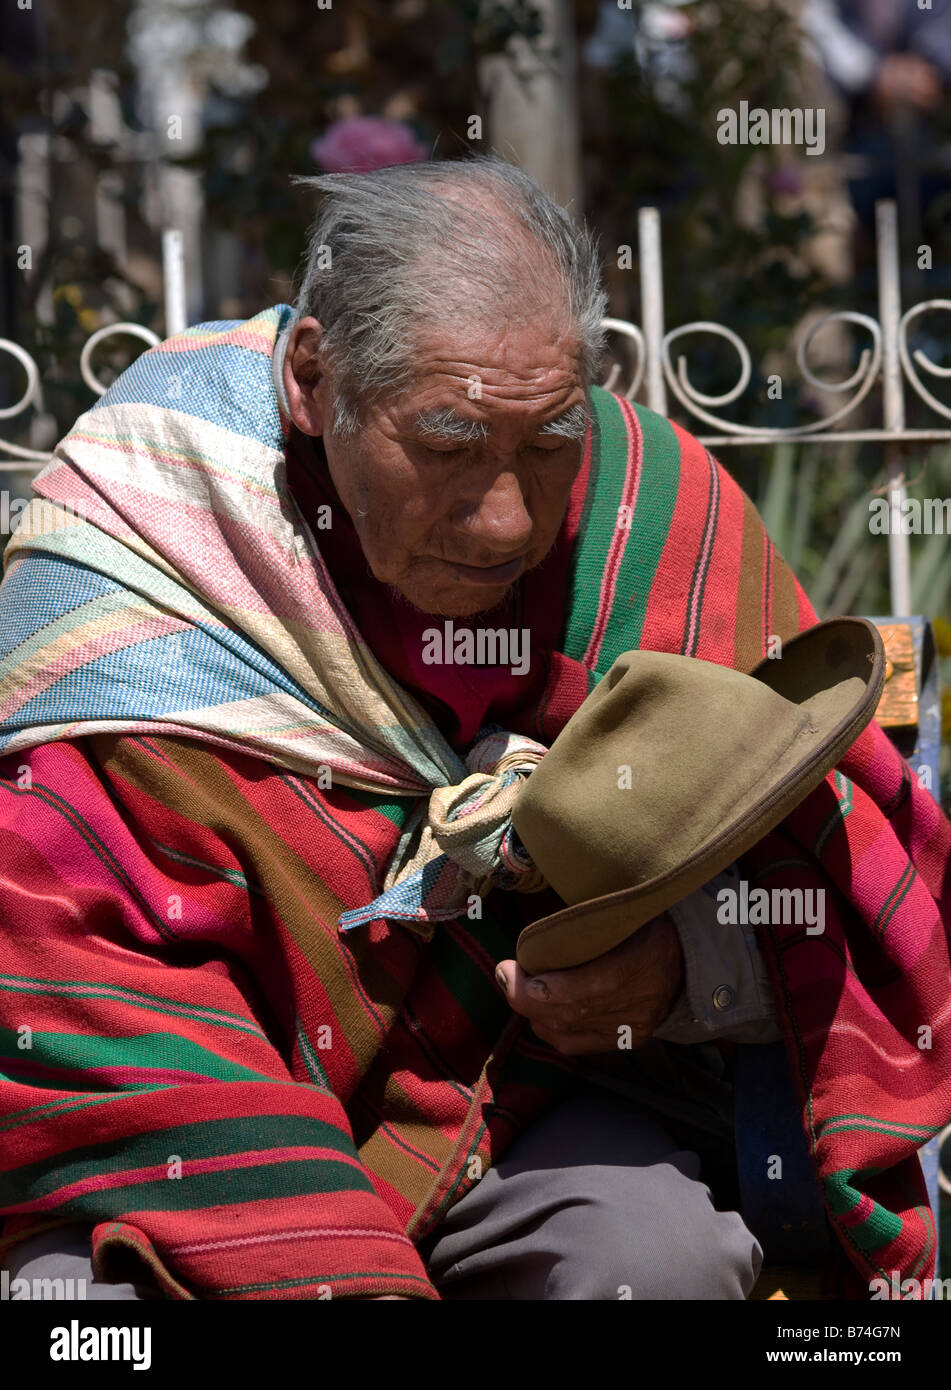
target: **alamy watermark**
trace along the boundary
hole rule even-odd
[[[87,1282],[85,1278],[47,1278],[35,1277],[29,1279],[15,1276],[11,1278],[9,1271],[3,1268],[0,1272],[0,1301],[50,1301],[65,1300],[70,1301],[85,1300],[87,1296]]]
[[[825,889],[780,889],[750,888],[748,880],[740,880],[738,889],[724,888],[717,892],[717,921],[724,925],[804,925],[807,936],[823,934],[825,929]]]
[[[803,145],[808,156],[822,155],[825,148],[825,108],[751,108],[748,101],[742,100],[738,109],[724,108],[717,112],[717,141],[724,145]]]
[[[85,507],[70,504],[56,503],[44,498],[24,498],[13,496],[8,490],[0,490],[0,534],[9,535],[19,526],[19,535],[40,535],[68,529],[78,521],[85,519]],[[30,507],[33,503],[28,517],[21,521],[24,512]]]
[[[78,1319],[72,1319],[68,1326],[56,1326],[51,1331],[50,1359],[56,1361],[120,1361],[131,1362],[135,1371],[148,1370],[151,1366],[151,1327],[108,1327],[80,1326]]]
[[[880,1277],[872,1280],[869,1285],[870,1301],[943,1300],[951,1300],[951,1278],[940,1279],[926,1278],[922,1281],[912,1277],[902,1279],[900,1271],[892,1270],[888,1279]]]
[[[457,628],[451,620],[446,620],[441,628],[427,628],[422,634],[424,645],[422,655],[423,662],[428,665],[509,666],[512,675],[525,675],[530,668],[529,629]]]
[[[951,535],[951,498],[926,498],[922,500],[902,496],[899,490],[890,490],[888,497],[878,496],[869,499],[869,532],[873,535]]]

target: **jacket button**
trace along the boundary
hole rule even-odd
[[[715,990],[713,994],[713,1003],[715,1008],[720,1011],[726,1010],[732,1007],[735,1001],[735,992],[730,986],[722,985]]]

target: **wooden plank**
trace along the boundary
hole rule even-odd
[[[884,728],[915,727],[918,722],[918,693],[912,629],[907,623],[879,624],[886,652],[886,678],[876,713],[876,719]]]

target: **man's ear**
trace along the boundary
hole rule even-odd
[[[323,336],[322,325],[313,317],[304,317],[297,322],[289,335],[283,363],[283,382],[291,417],[301,431],[310,435],[321,435],[324,431],[328,405],[328,381],[319,363],[318,352]]]

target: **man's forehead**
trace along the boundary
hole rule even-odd
[[[435,416],[484,425],[488,429],[530,428],[549,421],[584,401],[585,392],[575,336],[542,329],[541,325],[501,323],[493,330],[472,324],[467,331],[455,327],[417,341],[415,382],[396,404],[401,423],[428,425]]]
[[[451,414],[467,420],[484,420],[490,425],[548,420],[584,402],[586,394],[579,373],[561,371],[539,373],[520,380],[504,379],[471,371],[466,375],[430,374],[420,377],[397,403],[398,413],[406,419]]]
[[[463,383],[458,387],[409,391],[397,402],[402,413],[418,413],[451,410],[470,418],[486,418],[497,416],[501,419],[507,415],[519,418],[530,415],[549,416],[569,408],[576,402],[584,400],[586,394],[580,381],[567,381],[556,385],[549,389],[528,394],[500,394],[485,386],[477,376],[468,383]]]
[[[418,330],[415,335],[415,366],[419,385],[455,388],[476,376],[483,385],[483,389],[506,399],[526,396],[581,381],[580,346],[576,330],[551,322],[543,311],[539,310],[537,321],[454,324]]]
[[[554,412],[551,403],[524,401],[508,402],[501,418],[498,411],[484,408],[486,402],[475,399],[464,401],[446,399],[424,407],[411,408],[408,413],[411,423],[423,432],[434,432],[452,426],[468,427],[485,435],[491,433],[494,426],[516,420],[531,425],[538,423],[556,424],[562,421],[576,419],[580,408],[585,409],[585,399],[581,391],[571,394],[568,404],[560,403]]]

